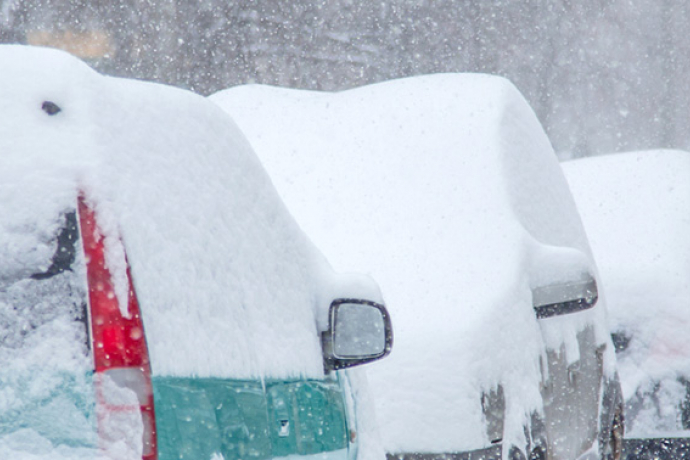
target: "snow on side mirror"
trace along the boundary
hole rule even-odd
[[[330,370],[337,370],[363,364],[377,360],[390,353],[392,346],[392,330],[390,318],[386,308],[382,305],[371,301],[358,299],[337,299],[332,302],[329,312],[329,325],[328,330],[322,333],[322,342],[324,355],[325,367]]]
[[[541,319],[573,313],[585,310],[593,307],[596,303],[598,299],[598,293],[596,281],[590,274],[586,279],[540,287],[533,289],[533,304],[538,319]]]

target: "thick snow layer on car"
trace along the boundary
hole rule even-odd
[[[323,377],[323,360],[318,331],[325,329],[329,302],[336,297],[358,297],[383,302],[377,285],[366,275],[335,275],[292,219],[244,137],[224,112],[204,98],[185,91],[154,84],[101,76],[76,59],[55,50],[15,46],[0,46],[0,210],[0,320],[36,328],[35,344],[19,354],[11,348],[0,353],[1,365],[17,385],[0,384],[0,416],[48,396],[63,383],[54,375],[88,375],[92,365],[84,357],[84,329],[74,330],[74,312],[63,312],[71,321],[41,313],[50,307],[40,295],[31,301],[38,306],[37,315],[16,315],[14,292],[26,292],[17,283],[36,283],[29,276],[46,271],[56,248],[55,238],[68,211],[75,209],[78,192],[83,192],[94,209],[105,239],[107,263],[116,280],[116,295],[124,300],[127,290],[123,241],[141,307],[154,375],[259,378]],[[0,458],[96,458],[92,450],[55,449],[39,433],[30,430],[0,439]],[[366,403],[356,404],[361,417],[360,448],[366,457],[371,422],[367,419]],[[366,401],[366,382],[352,370],[353,391],[361,401]],[[113,445],[114,458],[127,458],[123,448]],[[47,424],[66,420],[57,416],[44,418]],[[25,395],[13,392],[31,381]],[[27,340],[16,334],[2,342]],[[51,330],[44,329],[39,319],[46,318]],[[36,376],[47,365],[44,379]]]
[[[648,436],[676,430],[681,426],[677,409],[686,398],[686,388],[677,379],[690,379],[690,272],[690,153],[684,151],[658,150],[609,155],[565,162],[563,166],[587,230],[608,301],[612,332],[622,333],[630,339],[627,349],[618,354],[618,366],[624,393],[629,403],[639,395],[658,393],[655,397],[662,401],[658,408],[651,403],[627,414],[628,436]]]
[[[227,115],[206,99],[184,91],[153,84],[103,77],[63,52],[18,46],[1,46],[0,111],[4,121],[0,128],[0,267],[0,320],[34,330],[32,346],[22,334],[3,337],[2,366],[16,382],[0,384],[0,415],[46,399],[64,383],[54,375],[88,375],[91,364],[84,357],[85,332],[51,310],[46,298],[38,296],[30,316],[17,314],[15,292],[26,293],[24,283],[38,283],[29,277],[46,270],[56,249],[54,240],[68,210],[75,210],[77,194],[82,191],[95,209],[107,247],[107,263],[117,280],[121,299],[127,295],[123,241],[142,310],[154,375],[261,378],[320,377],[324,371],[318,330],[324,330],[331,298],[345,296],[382,301],[377,285],[367,276],[335,276],[289,215],[252,150]],[[95,458],[91,449],[55,449],[38,433],[31,430],[0,439],[2,457]],[[59,419],[58,412],[42,417],[49,424]],[[25,387],[22,378],[32,382],[23,395],[15,389]],[[22,340],[22,354],[9,345]],[[362,425],[372,426],[361,407]],[[365,394],[365,382],[352,391]],[[75,312],[64,312],[65,318],[74,318]]]
[[[120,239],[124,242],[143,313],[154,373],[165,375],[206,375],[246,377],[322,376],[323,370],[315,316],[324,322],[329,296],[345,290],[380,300],[376,286],[367,278],[335,278],[286,210],[257,159],[233,122],[214,104],[194,94],[161,85],[104,77],[64,53],[18,46],[1,47],[2,77],[0,111],[6,117],[0,132],[0,210],[4,216],[0,227],[1,281],[8,282],[35,272],[56,250],[49,245],[57,230],[62,212],[75,206],[77,190],[82,190],[94,206],[109,245],[108,264],[117,275],[124,276],[124,260]],[[45,100],[57,104],[62,111],[52,116],[40,108]]]
[[[164,86],[100,76],[82,63],[60,51],[4,45],[0,49],[0,113],[4,120],[0,128],[0,263],[0,322],[36,330],[31,347],[16,329],[2,328],[14,335],[2,338],[4,344],[23,343],[22,354],[10,346],[0,351],[0,362],[13,382],[0,381],[0,416],[42,402],[66,385],[59,376],[89,375],[92,364],[84,357],[85,331],[75,326],[74,312],[63,312],[64,319],[51,310],[49,300],[39,292],[28,315],[17,314],[15,292],[26,293],[26,283],[38,283],[29,276],[46,271],[56,250],[55,239],[67,211],[75,210],[77,194],[81,191],[96,210],[107,248],[107,262],[118,282],[120,299],[127,295],[123,241],[142,311],[154,375],[209,376],[241,378],[323,377],[323,362],[318,330],[325,330],[329,300],[338,297],[358,297],[383,302],[377,286],[367,275],[335,275],[289,215],[248,144],[224,112],[200,96]],[[99,454],[88,448],[55,447],[32,428],[0,438],[0,458],[96,458]],[[357,407],[360,448],[364,459],[379,452],[371,434],[375,431],[367,410],[366,382],[359,371],[349,372]],[[38,417],[54,431],[56,419],[67,428],[93,435],[93,422],[69,416],[57,406],[46,406]],[[138,456],[117,443],[109,447],[113,458],[134,458]],[[89,378],[80,384],[81,395],[93,394]],[[75,279],[84,274],[64,272]]]
[[[571,197],[551,147],[537,119],[519,92],[507,80],[483,75],[435,75],[388,82],[338,93],[317,93],[253,85],[228,89],[210,97],[234,117],[258,154],[293,214],[338,271],[369,271],[383,287],[395,326],[395,346],[390,358],[367,370],[377,403],[377,413],[387,451],[430,452],[467,450],[488,444],[479,397],[499,383],[505,387],[507,426],[512,427],[504,442],[524,442],[523,427],[531,411],[541,411],[539,360],[547,346],[558,350],[565,343],[568,359],[578,360],[576,333],[585,323],[596,323],[599,342],[606,340],[601,307],[572,319],[552,318],[545,345],[532,307],[531,288],[565,280],[574,266],[577,271],[593,270],[588,244]]]

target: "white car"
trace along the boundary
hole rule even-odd
[[[262,86],[233,87],[210,97],[234,118],[251,143],[294,216],[339,271],[367,271],[381,283],[396,321],[396,348],[389,359],[369,371],[385,451],[392,458],[523,458],[569,460],[576,458],[618,458],[620,454],[622,403],[603,299],[597,299],[597,271],[575,206],[549,141],[523,96],[505,79],[484,75],[443,74],[392,81],[337,93],[318,93]]]
[[[370,277],[335,274],[292,219],[248,144],[229,118],[206,98],[178,89],[144,82],[104,77],[64,52],[20,46],[0,46],[0,395],[0,458],[18,460],[171,460],[261,460],[279,457],[343,460],[375,458],[380,451],[370,439],[375,436],[361,373],[344,369],[386,356],[391,346],[390,322],[377,284]]]
[[[563,166],[590,238],[594,255],[600,268],[603,287],[607,298],[622,387],[626,402],[626,451],[639,458],[682,458],[679,454],[690,450],[690,295],[690,153],[685,151],[658,150],[613,154],[564,162]]]

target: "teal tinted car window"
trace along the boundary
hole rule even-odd
[[[98,444],[92,374],[78,376],[67,373],[51,374],[50,390],[41,390],[40,394],[32,395],[30,386],[25,382],[10,382],[2,390],[9,390],[8,386],[16,388],[22,384],[25,388],[15,393],[16,401],[3,401],[0,416],[0,438],[22,430],[29,430],[53,445],[80,448],[96,448]],[[0,388],[9,382],[4,376],[0,380]]]
[[[297,424],[294,392],[295,390],[292,384],[281,382],[275,382],[267,384],[266,390],[268,398],[269,426],[269,433],[273,450],[273,456],[280,457],[297,454],[296,422]]]
[[[268,435],[266,398],[261,384],[256,382],[193,378],[153,378],[159,454],[159,460],[211,459],[213,455],[222,455],[225,460],[262,460],[271,456],[271,447]]]
[[[295,382],[277,382],[269,384],[268,388],[271,435],[275,457],[295,454],[308,455],[347,448],[347,425],[342,391],[336,381],[297,381]]]
[[[254,382],[245,382],[239,385],[234,382],[219,382],[214,388],[213,401],[220,402],[215,408],[217,420],[221,431],[222,449],[225,460],[240,459],[263,459],[271,456],[270,440],[268,434],[266,400],[262,385]],[[234,392],[234,398],[229,398],[225,395]]]
[[[274,456],[279,457],[296,454],[298,451],[297,445],[296,414],[295,388],[294,384],[282,382],[272,382],[267,385],[267,389],[269,412],[269,430]]]
[[[298,446],[299,453],[303,455],[314,454],[347,448],[347,433],[344,404],[341,390],[337,384],[314,381],[309,381],[297,384],[296,396],[297,400],[299,429]]]
[[[159,460],[211,459],[214,454],[221,454],[225,460],[265,459],[295,455],[309,455],[348,448],[348,434],[342,390],[336,381],[307,381],[277,382],[239,381],[219,379],[187,378],[153,378],[159,452]]]

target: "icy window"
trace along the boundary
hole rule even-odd
[[[83,254],[79,251],[73,212],[62,216],[60,229],[51,243],[54,247],[53,256],[30,270],[33,274],[6,278],[0,286],[0,436],[5,436],[19,432],[29,432],[55,445],[90,446],[95,445],[95,431],[92,371],[86,326],[86,296]],[[27,267],[18,267],[18,273],[27,273]],[[12,273],[11,267],[4,267],[3,273]]]

